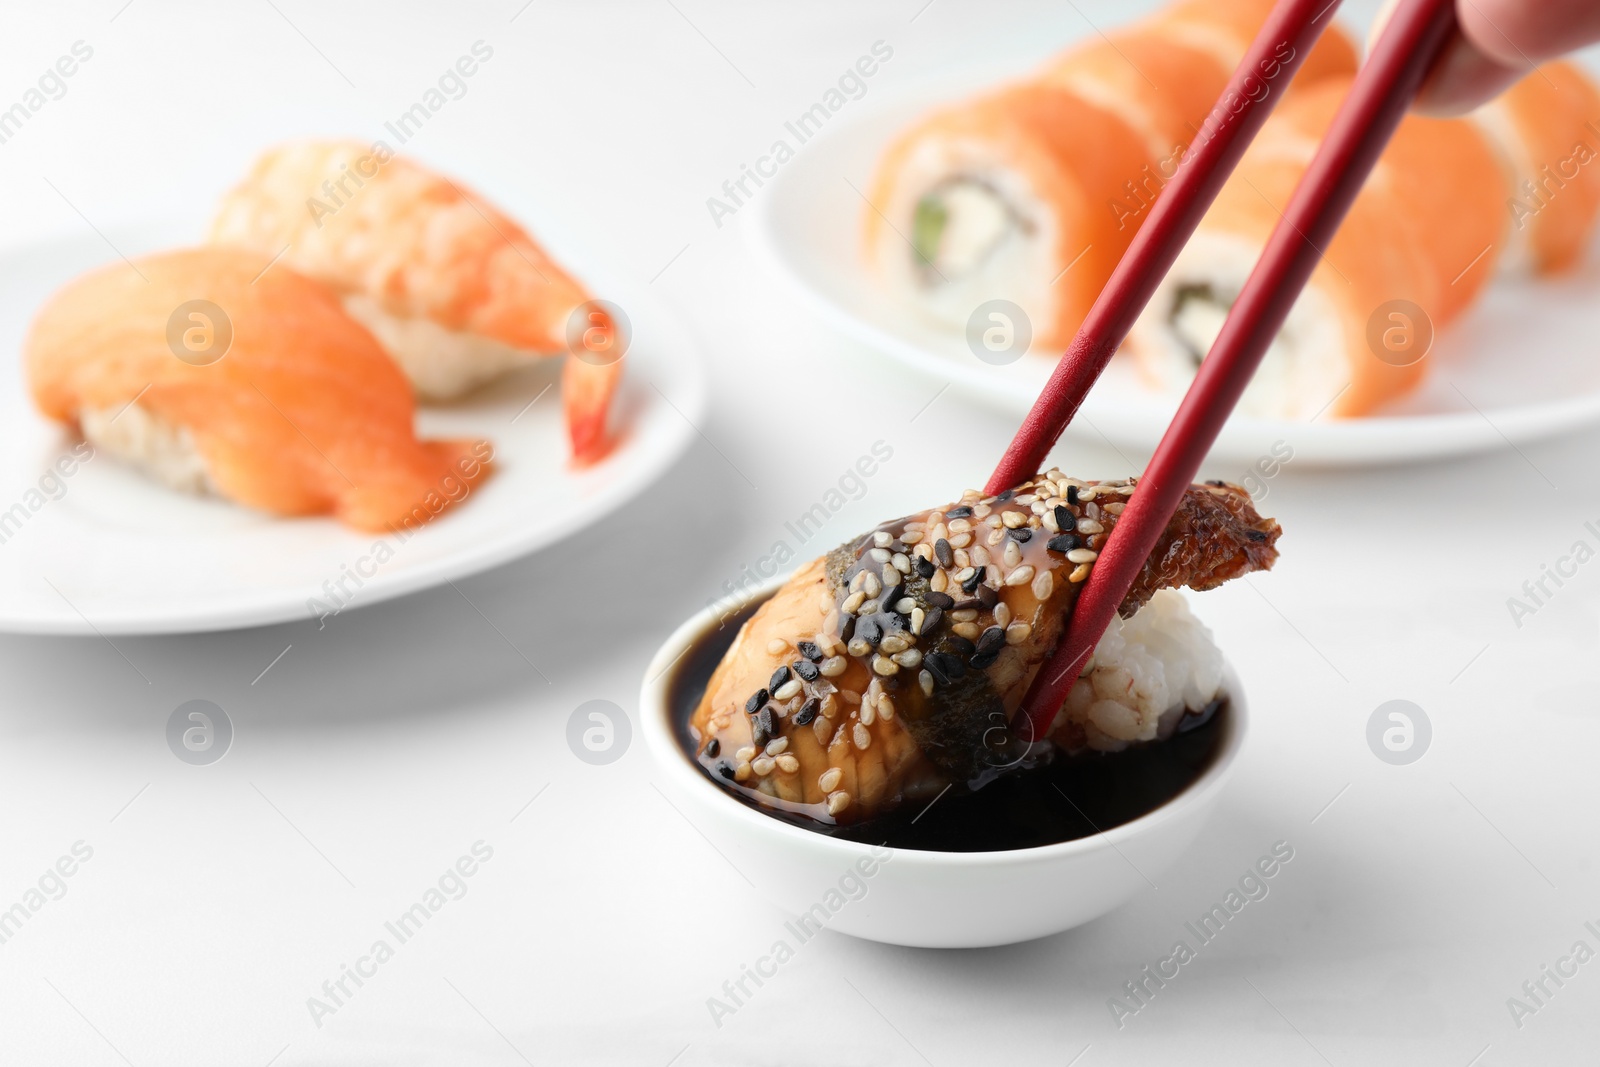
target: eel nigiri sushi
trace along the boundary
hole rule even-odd
[[[1040,665],[1060,636],[1098,553],[1136,487],[1134,483],[1081,482],[1053,470],[993,498],[968,491],[960,501],[886,523],[800,569],[745,623],[712,676],[690,723],[700,763],[718,782],[755,802],[826,823],[854,822],[952,785],[978,787],[1015,761],[1016,744],[1007,727]],[[1104,638],[1052,726],[1049,740],[1067,750],[1115,748],[1168,736],[1186,712],[1203,710],[1218,697],[1221,656],[1173,588],[1207,589],[1275,562],[1279,525],[1257,514],[1245,490],[1221,482],[1191,487]]]
[[[613,318],[514,221],[452,180],[394,154],[383,144],[368,146],[353,142],[301,142],[269,150],[258,160],[245,180],[222,199],[210,232],[211,243],[248,248],[332,286],[349,312],[376,335],[425,401],[452,399],[531,361],[573,352],[563,367],[563,402],[573,456],[583,462],[597,459],[608,449],[607,413],[622,373],[622,354],[627,342]],[[580,352],[569,343],[569,330],[583,339]],[[572,330],[574,312],[581,316],[580,329]]]
[[[26,371],[34,402],[46,416],[76,426],[96,449],[135,465],[154,478],[180,490],[210,493],[278,515],[332,514],[352,527],[376,531],[420,525],[463,498],[488,469],[491,450],[486,441],[416,439],[412,391],[399,370],[368,331],[344,312],[337,294],[281,266],[262,273],[263,259],[241,250],[205,248],[172,252],[101,268],[66,285],[40,309],[25,344]]]
[[[934,112],[901,134],[880,159],[863,214],[865,256],[893,298],[939,326],[961,331],[980,304],[999,298],[1018,304],[1030,319],[1035,347],[1057,351],[1068,342],[1210,113],[1271,7],[1270,0],[1222,4],[1184,0],[1138,23],[1076,47],[1021,84]],[[1334,26],[1307,57],[1295,85],[1354,71],[1355,51],[1350,39]],[[1264,91],[1282,92],[1272,68],[1260,73]]]
[[[1405,117],[1296,303],[1239,404],[1242,411],[1268,418],[1308,420],[1324,410],[1338,417],[1361,416],[1416,387],[1426,373],[1425,346],[1431,333],[1444,329],[1468,308],[1491,277],[1507,231],[1504,179],[1494,144],[1469,120]],[[1349,79],[1326,79],[1285,101],[1264,127],[1137,321],[1126,345],[1145,380],[1162,392],[1181,393],[1207,353],[1348,90]]]

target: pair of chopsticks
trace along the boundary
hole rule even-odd
[[[1156,543],[1327,246],[1456,26],[1455,0],[1403,0],[1372,49],[1301,182],[1092,569],[1061,641],[1039,670],[1019,712],[1018,730],[1027,740],[1042,738]],[[1338,7],[1341,0],[1280,0],[1230,81],[1229,86],[1111,277],[987,485],[986,492],[995,496],[1034,475],[1135,321]],[[1278,59],[1286,42],[1294,50],[1288,61]],[[1269,83],[1262,73],[1282,67]]]

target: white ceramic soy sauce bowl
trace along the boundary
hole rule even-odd
[[[679,744],[669,705],[670,686],[688,648],[716,630],[722,615],[710,608],[686,621],[659,649],[646,672],[639,705],[643,736],[661,772],[663,787],[676,806],[751,883],[800,922],[799,933],[807,937],[823,927],[874,941],[916,947],[948,948],[997,946],[1048,936],[1096,919],[1152,886],[1194,840],[1232,772],[1247,730],[1247,709],[1235,675],[1227,670],[1223,686],[1231,699],[1221,749],[1210,767],[1182,793],[1140,818],[1090,837],[1031,849],[965,853],[880,848],[811,832],[760,813],[710,781]],[[753,594],[763,599],[783,583],[778,577]]]

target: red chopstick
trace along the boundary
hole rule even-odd
[[[997,495],[1041,471],[1045,458],[1120,345],[1221,188],[1327,26],[1342,0],[1280,0],[1268,17],[1162,193],[1071,342],[988,483],[986,494]]]
[[[1403,0],[1378,40],[1294,194],[1128,504],[1109,537],[1078,600],[1063,639],[1038,672],[1020,713],[1027,721],[1026,738],[1043,738],[1071,687],[1143,565],[1320,258],[1417,93],[1456,24],[1454,0]]]

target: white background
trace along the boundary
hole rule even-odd
[[[705,1001],[781,935],[783,919],[658,795],[641,746],[605,768],[581,764],[565,745],[566,718],[582,701],[607,698],[633,713],[643,664],[666,633],[760,555],[878,438],[895,454],[807,552],[983,481],[1013,423],[946,391],[878,365],[817,327],[752,268],[735,225],[714,227],[704,202],[880,38],[895,50],[868,93],[1007,63],[1020,71],[1068,41],[1125,18],[1127,5],[922,1],[764,5],[685,0],[581,4],[332,5],[105,2],[9,7],[0,44],[0,104],[8,104],[79,38],[95,56],[0,154],[0,233],[9,241],[178,213],[199,222],[259,147],[302,134],[374,137],[479,38],[495,55],[407,148],[495,198],[561,251],[580,246],[679,306],[715,371],[714,406],[688,459],[620,516],[594,525],[578,514],[566,545],[460,584],[494,626],[449,587],[314,624],[176,638],[0,640],[0,907],[8,906],[79,839],[95,854],[0,952],[0,1064],[642,1064],[1283,1063],[1506,1064],[1592,1061],[1600,999],[1600,961],[1591,962],[1518,1030],[1505,1002],[1600,919],[1597,837],[1597,575],[1590,565],[1518,628],[1505,602],[1600,520],[1595,434],[1464,462],[1365,472],[1282,471],[1262,506],[1287,528],[1275,572],[1204,596],[1202,610],[1243,677],[1257,718],[1239,774],[1199,844],[1151,890],[1107,918],[1055,938],[999,950],[930,953],[822,935],[719,1030]],[[1296,857],[1196,961],[1119,1031],[1105,1004],[1279,839]],[[495,849],[470,886],[318,1029],[305,1004],[478,839]],[[163,739],[168,714],[193,697],[222,705],[237,729],[231,752],[208,768],[179,763]],[[1420,763],[1392,768],[1367,750],[1367,716],[1394,697],[1426,708],[1435,739]],[[1056,458],[1083,476],[1123,475],[1146,458],[1071,447]]]

